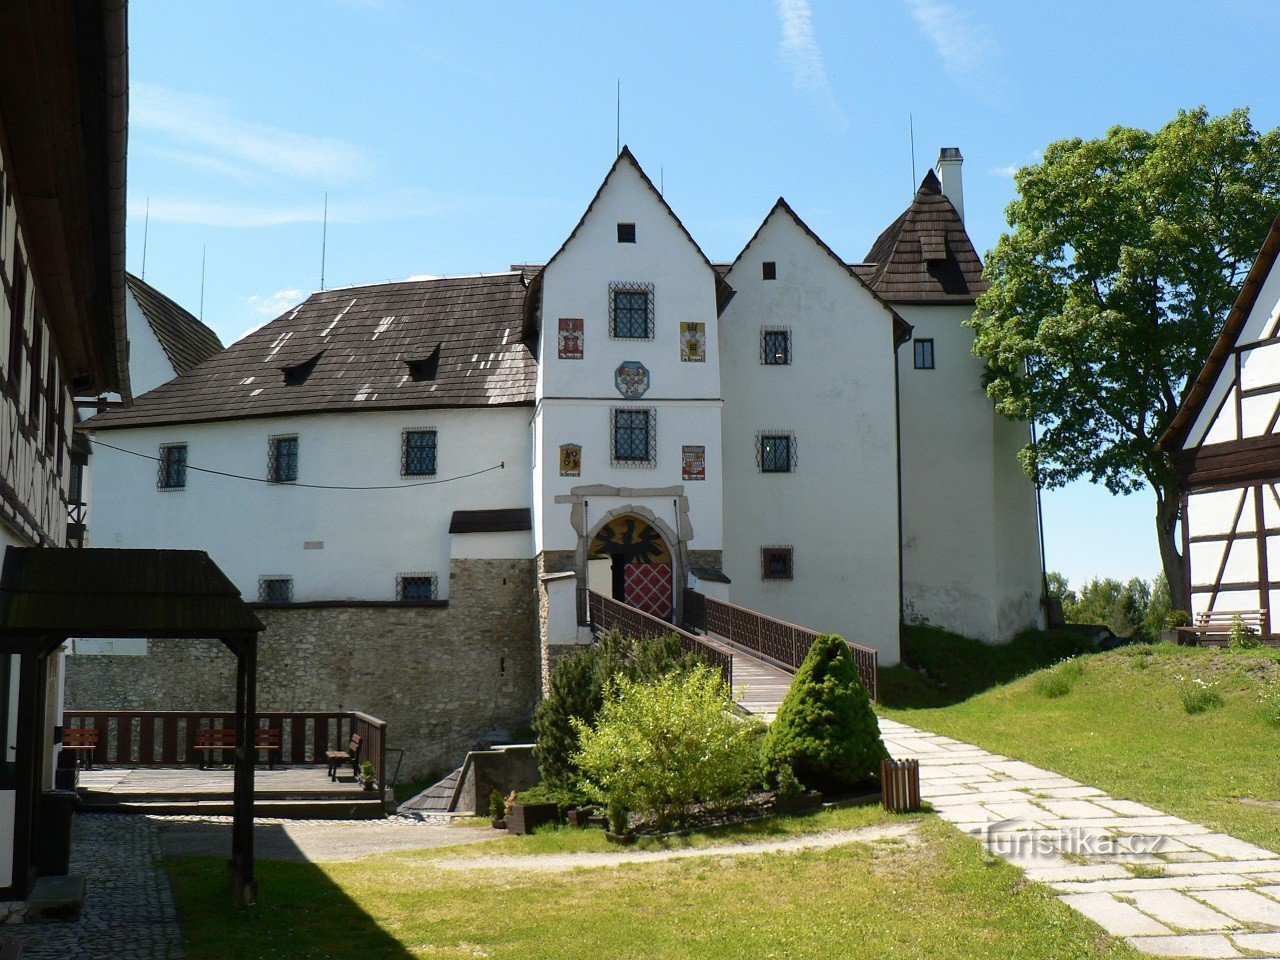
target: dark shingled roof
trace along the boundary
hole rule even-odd
[[[223,345],[215,332],[174,301],[138,277],[126,273],[126,282],[177,375],[185,373],[223,350]]]
[[[0,630],[41,632],[53,637],[171,637],[220,638],[230,634],[261,631],[262,627],[235,587],[204,551],[184,550],[7,547],[0,584]]]
[[[532,529],[530,508],[504,508],[502,509],[459,510],[452,513],[449,533],[479,533],[528,531]]]
[[[973,304],[987,286],[982,277],[982,264],[951,201],[942,193],[940,181],[931,169],[926,175],[910,206],[879,236],[865,259],[867,263],[850,265],[886,302],[925,304]]]
[[[350,410],[528,405],[533,403],[537,363],[521,337],[522,307],[527,289],[520,273],[405,281],[316,292],[295,309],[241,339],[210,360],[139,398],[131,407],[109,409],[85,422],[89,430]]]

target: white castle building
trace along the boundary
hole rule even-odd
[[[558,650],[587,638],[579,624],[588,585],[664,617],[678,616],[684,586],[877,649],[883,664],[898,662],[900,623],[925,621],[994,643],[1039,622],[1042,575],[1034,488],[1014,456],[1029,434],[993,412],[965,323],[983,286],[979,259],[964,229],[960,152],[946,149],[906,210],[877,240],[865,263],[846,263],[780,199],[731,265],[711,263],[627,149],[622,151],[575,229],[544,265],[520,265],[502,274],[409,281],[323,291],[185,374],[89,421],[94,440],[93,544],[204,549],[271,621],[306,610],[312,633],[318,618],[362,609],[372,636],[386,635],[373,610],[398,607],[432,611],[435,629],[484,634],[474,622],[516,610],[528,633],[500,655],[504,671],[526,663],[535,676]]]

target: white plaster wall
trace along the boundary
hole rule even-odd
[[[206,550],[247,598],[256,598],[260,575],[292,575],[295,601],[330,599],[394,600],[397,573],[434,573],[439,577],[440,597],[447,597],[451,546],[448,528],[453,510],[528,507],[530,500],[529,408],[493,408],[465,410],[379,411],[306,415],[101,432],[106,442],[155,457],[162,443],[187,442],[189,464],[260,478],[266,477],[269,436],[296,433],[299,437],[299,483],[389,486],[393,489],[373,491],[315,490],[291,484],[276,485],[219,477],[189,469],[185,491],[157,490],[155,462],[95,446],[95,545],[107,547],[193,548]],[[438,432],[437,477],[400,477],[402,430],[434,427]],[[418,487],[413,484],[470,473],[504,461],[507,468],[464,480]],[[530,556],[527,538],[513,537],[510,557]],[[323,549],[305,549],[306,541],[324,541]]]
[[[459,533],[450,535],[451,545],[451,556],[455,559],[498,559],[533,558],[531,531],[509,531],[489,533]]]
[[[132,392],[137,397],[172,379],[176,373],[132,291],[126,285],[126,314],[129,345],[129,369]]]
[[[727,280],[737,293],[723,315],[720,334],[724,396],[725,571],[732,582],[727,591],[729,601],[817,630],[837,632],[848,640],[876,648],[884,665],[898,662],[898,552],[893,324],[891,314],[784,213],[776,210],[741,256]],[[773,429],[794,432],[797,464],[793,473],[764,474],[757,463],[757,433]],[[791,328],[792,364],[766,367],[760,360],[761,329],[767,325]],[[761,577],[761,547],[790,545],[794,551],[794,580],[768,582]],[[761,280],[761,261],[777,263],[777,280]]]
[[[622,161],[607,180],[577,232],[544,271],[536,436],[535,550],[575,549],[578,538],[569,523],[569,506],[553,502],[555,497],[581,485],[604,484],[620,487],[665,487],[682,483],[681,446],[706,446],[708,479],[685,484],[693,530],[692,549],[721,549],[720,381],[714,273],[658,197],[629,163]],[[657,456],[654,468],[614,467],[611,462],[611,410],[625,405],[657,409]],[[614,281],[653,283],[654,339],[611,339],[609,332],[609,284]],[[623,361],[640,361],[650,371],[650,388],[641,400],[623,399],[615,386],[615,371]],[[557,346],[558,318],[583,318],[585,343],[583,360],[559,360]],[[706,361],[681,362],[679,326],[684,320],[706,323]],[[583,463],[580,477],[559,476],[559,446],[568,442],[583,446]],[[668,502],[632,501],[650,509],[674,528],[676,518]],[[636,223],[637,243],[618,243],[616,227],[619,222]],[[589,512],[598,519],[607,508],[593,500]]]
[[[570,577],[561,577],[543,581],[547,596],[547,611],[546,644],[551,645],[582,644],[590,642],[591,632],[589,627],[580,627],[577,619],[576,578]]]
[[[972,332],[962,324],[971,315],[971,307],[902,305],[898,310],[914,328],[914,338],[934,338],[935,370],[916,370],[910,343],[899,351],[902,453],[904,600],[907,620],[927,622],[986,642],[999,642],[1040,621],[1041,570],[1033,483],[1017,462],[1015,452],[1030,437],[1028,424],[1010,424],[996,413],[980,382],[984,364],[972,354]]]

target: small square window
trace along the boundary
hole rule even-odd
[[[794,442],[791,434],[760,434],[759,439],[759,463],[762,473],[788,473],[793,471]]]
[[[436,474],[437,432],[433,430],[406,430],[403,435],[402,448],[402,476],[431,476]]]
[[[914,339],[914,369],[935,369],[934,346],[934,340],[930,338]]]
[[[186,485],[187,459],[187,444],[168,444],[160,446],[157,483],[158,488],[162,490],[177,490],[184,489]]]
[[[283,604],[293,602],[293,581],[292,577],[274,576],[259,578],[259,602]]]
[[[762,331],[761,344],[761,362],[765,365],[787,365],[791,364],[790,331],[785,329],[766,329]]]
[[[636,225],[633,223],[625,223],[619,222],[617,225],[617,239],[619,243],[636,243]]]
[[[275,436],[269,439],[269,451],[268,478],[271,483],[289,483],[296,482],[298,475],[299,443],[298,436]]]
[[[650,409],[614,409],[612,416],[612,448],[614,464],[622,466],[652,466],[655,461],[655,412]]]
[[[772,261],[762,261],[762,280],[772,280],[776,279],[776,262]]]
[[[397,577],[397,599],[403,602],[437,600],[437,576],[430,574],[405,574]]]
[[[762,580],[793,580],[793,549],[789,547],[765,547],[761,549],[762,567]]]

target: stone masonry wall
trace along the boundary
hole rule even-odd
[[[401,780],[453,770],[486,733],[496,728],[510,731],[530,720],[541,689],[537,591],[534,560],[463,559],[451,562],[449,603],[443,607],[375,606],[294,607],[258,610],[266,629],[259,637],[259,710],[360,710],[388,721],[388,747],[405,749]],[[219,710],[234,708],[234,656],[216,641],[151,640],[146,656],[77,655],[67,658],[66,705],[68,710],[148,709]]]

